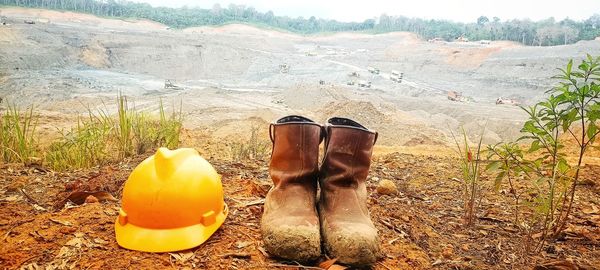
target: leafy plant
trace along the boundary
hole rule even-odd
[[[28,163],[37,153],[37,143],[35,135],[35,131],[38,121],[38,117],[34,113],[33,106],[24,112],[20,112],[17,106],[7,102],[7,110],[2,114],[0,114],[0,159],[5,162],[17,162]]]
[[[488,154],[487,159],[492,160],[486,167],[486,171],[499,171],[494,182],[494,188],[497,192],[501,188],[502,180],[506,179],[509,186],[509,190],[508,193],[514,198],[514,224],[520,224],[520,200],[523,192],[517,187],[517,179],[523,174],[528,175],[532,170],[528,161],[524,159],[524,152],[518,144],[513,142],[509,143],[501,143],[488,146],[486,151]]]
[[[577,186],[580,175],[581,166],[585,153],[593,143],[600,132],[596,123],[600,116],[600,56],[595,58],[588,54],[575,71],[572,59],[567,65],[566,69],[561,69],[562,74],[554,77],[563,81],[559,85],[550,91],[554,94],[557,94],[556,98],[560,105],[566,106],[561,112],[562,128],[563,132],[568,132],[577,143],[579,150],[577,163],[575,167],[575,171],[569,191],[562,196],[562,206],[558,214],[557,223],[553,229],[554,236],[557,236],[565,227],[571,212]],[[564,164],[561,169],[569,169]],[[579,132],[575,130],[575,126],[579,127]]]
[[[561,80],[558,86],[548,91],[550,95],[547,99],[523,110],[529,115],[521,131],[525,135],[519,139],[520,142],[529,141],[531,145],[525,154],[516,143],[500,144],[488,148],[492,161],[487,168],[498,172],[496,179],[496,187],[503,179],[507,179],[509,185],[513,190],[515,176],[523,175],[535,190],[533,197],[527,205],[534,213],[528,216],[528,222],[524,223],[528,231],[540,230],[538,243],[534,251],[540,251],[548,237],[555,237],[563,231],[570,215],[580,174],[581,165],[586,152],[600,132],[595,122],[600,118],[600,85],[600,59],[588,55],[574,71],[572,59],[567,65],[566,69],[560,69],[562,74],[554,77]],[[569,136],[577,143],[577,164],[568,164],[564,138]],[[519,221],[520,196],[514,189],[515,207],[515,224]]]
[[[481,158],[480,160],[481,147],[483,136],[483,132],[480,137],[478,144],[474,147],[470,146],[467,134],[463,126],[461,127],[462,139],[462,144],[452,131],[451,134],[456,144],[456,149],[461,161],[461,168],[463,176],[462,182],[463,186],[464,217],[464,221],[467,226],[472,225],[476,216],[475,212],[476,208],[477,199],[479,195],[480,187],[480,168]]]

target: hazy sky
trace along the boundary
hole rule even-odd
[[[344,21],[360,21],[378,16],[384,13],[391,15],[402,15],[410,17],[417,17],[431,19],[446,19],[464,22],[474,22],[481,14],[491,18],[496,16],[504,20],[516,18],[529,18],[533,20],[545,19],[552,16],[558,20],[568,17],[576,20],[585,19],[596,13],[600,13],[600,0],[459,0],[365,0],[359,1],[337,0],[304,0],[298,1],[280,0],[133,0],[139,2],[146,2],[154,6],[182,7],[180,6],[211,8],[215,3],[219,3],[222,7],[227,7],[230,3],[237,4],[242,4],[255,7],[258,11],[265,12],[271,10],[277,15],[282,15],[294,17],[301,16],[308,17],[313,16]]]

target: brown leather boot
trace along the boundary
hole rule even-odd
[[[316,209],[316,196],[318,176],[318,166],[319,146],[322,139],[322,127],[311,120],[300,116],[288,116],[280,119],[270,127],[271,139],[273,143],[273,149],[269,171],[274,185],[266,196],[261,224],[262,235],[267,251],[276,256],[292,260],[305,261],[317,259],[321,253],[320,229],[318,215]]]
[[[339,262],[357,266],[373,264],[380,255],[379,240],[376,229],[370,219],[367,207],[367,192],[365,183],[370,166],[373,147],[377,138],[377,133],[369,130],[363,126],[352,120],[344,118],[330,118],[326,125],[325,156],[320,170],[321,174],[320,179],[321,194],[319,202],[319,211],[324,247],[331,258],[337,258]]]

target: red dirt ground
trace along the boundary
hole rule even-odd
[[[199,247],[184,252],[155,254],[130,251],[119,247],[114,238],[113,224],[118,213],[119,203],[99,196],[101,202],[91,202],[78,205],[65,201],[73,189],[87,191],[104,191],[120,199],[123,184],[130,172],[148,154],[105,167],[61,173],[54,172],[42,167],[13,164],[0,164],[0,269],[153,269],[157,268],[182,269],[304,269],[296,263],[269,257],[262,247],[259,225],[262,208],[262,200],[270,187],[268,172],[268,160],[250,160],[242,162],[209,158],[217,171],[221,173],[230,213],[224,225],[205,243]],[[541,269],[600,269],[600,198],[599,166],[587,165],[584,169],[585,186],[579,187],[575,212],[565,235],[558,240],[551,243],[538,255],[526,256],[522,253],[524,235],[511,223],[510,194],[492,192],[490,181],[484,176],[485,197],[478,212],[479,219],[473,228],[465,228],[462,224],[462,204],[460,200],[460,183],[452,178],[459,176],[458,162],[455,158],[393,152],[388,150],[385,154],[376,154],[367,184],[370,195],[368,202],[373,220],[380,234],[385,257],[374,265],[373,269],[531,269],[536,266],[562,263],[566,268],[536,268]],[[397,185],[399,193],[395,195],[382,195],[376,192],[377,182],[383,179],[391,180]],[[206,143],[199,149],[206,157],[213,156],[206,153],[212,144]],[[318,269],[315,262],[306,269]]]

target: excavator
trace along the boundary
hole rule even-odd
[[[164,88],[167,89],[182,90],[183,88],[172,83],[171,80],[167,79],[166,79],[164,84]]]

